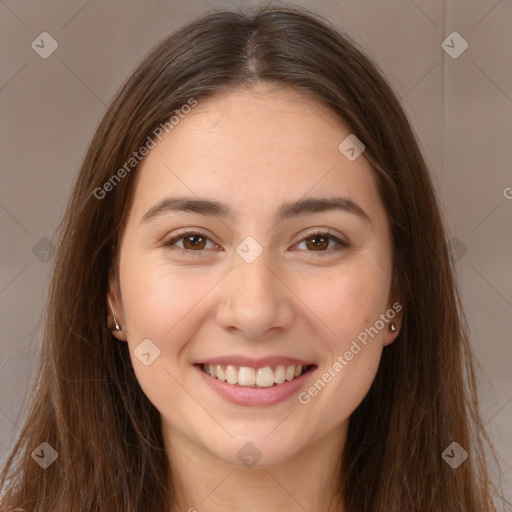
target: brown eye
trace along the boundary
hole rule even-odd
[[[210,242],[215,248],[216,246],[207,236],[202,233],[198,232],[185,232],[178,235],[165,242],[163,245],[170,248],[184,251],[197,252],[201,252],[205,249],[208,242]],[[182,246],[177,245],[178,241],[182,241]]]
[[[330,238],[320,235],[315,235],[305,239],[306,247],[309,249],[318,250],[327,249],[329,245]],[[308,242],[311,241],[311,243]]]
[[[315,231],[304,236],[298,245],[305,244],[307,252],[325,253],[330,254],[350,246],[349,244],[341,240],[329,232]],[[172,238],[163,244],[173,250],[180,250],[184,252],[202,252],[207,248],[207,244],[211,243],[214,249],[219,247],[214,243],[204,234],[200,232],[191,231],[184,232]],[[177,243],[182,241],[182,247]]]
[[[206,237],[201,236],[203,235],[195,234],[191,234],[193,235],[188,235],[184,237],[183,238],[184,242],[183,243],[185,249],[203,249],[205,245],[206,241]]]
[[[311,233],[306,234],[298,245],[305,244],[307,252],[327,253],[329,254],[336,251],[349,247],[349,244],[341,240],[337,237],[329,232],[316,231]],[[331,242],[334,242],[335,246],[334,247],[330,246]]]

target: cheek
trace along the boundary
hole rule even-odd
[[[381,288],[381,284],[373,279],[354,278],[345,276],[330,282],[330,300],[324,300],[323,320],[335,333],[325,330],[326,334],[321,340],[323,356],[316,378],[298,397],[300,403],[309,408],[310,415],[323,417],[323,428],[328,429],[335,428],[347,419],[360,404],[369,390],[377,372],[382,351],[382,330],[373,330],[375,324],[386,310],[386,295]]]
[[[190,270],[173,268],[160,262],[156,263],[134,258],[127,259],[121,270],[122,295],[124,312],[130,333],[129,337],[134,344],[139,339],[148,338],[159,340],[182,339],[175,334],[182,329],[187,322],[185,320],[189,314],[193,315],[194,310],[208,290],[214,283],[213,276],[203,273],[197,279]]]
[[[124,314],[128,330],[127,339],[132,363],[138,382],[147,397],[159,411],[165,411],[167,415],[174,415],[169,409],[169,404],[177,405],[176,410],[184,410],[188,403],[187,396],[180,383],[184,382],[184,368],[180,366],[180,358],[199,321],[197,316],[200,311],[201,299],[214,282],[210,276],[197,280],[183,270],[171,269],[161,263],[150,262],[150,258],[138,257],[134,251],[120,264],[120,276]]]
[[[317,379],[321,381],[308,390],[304,400],[322,395],[316,406],[323,408],[322,404],[337,403],[335,418],[330,418],[335,422],[349,416],[362,400],[369,389],[377,371],[382,351],[382,334],[389,324],[381,322],[381,315],[386,313],[389,288],[389,277],[377,264],[357,265],[353,264],[314,281],[304,280],[300,297],[308,297],[307,306],[316,313],[321,323],[324,336],[319,339],[322,344],[323,357]],[[317,319],[316,325],[321,325]]]
[[[347,265],[331,271],[301,279],[296,286],[297,294],[305,305],[315,314],[317,324],[321,321],[326,342],[332,351],[346,350],[350,345],[350,341],[367,328],[373,325],[386,310],[389,290],[389,276],[376,266],[357,264],[351,265]]]

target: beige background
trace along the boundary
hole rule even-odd
[[[508,0],[327,0],[316,2],[295,2],[312,7],[342,28],[371,53],[399,94],[435,179],[458,261],[457,268],[475,347],[488,377],[481,375],[479,388],[486,425],[496,441],[506,476],[504,487],[508,500],[512,502],[512,388],[511,384],[512,344],[512,187],[511,157],[512,99],[512,2]],[[0,100],[3,111],[0,138],[2,170],[0,196],[1,267],[0,272],[0,456],[3,460],[18,431],[25,413],[26,395],[33,378],[40,340],[40,317],[49,280],[52,253],[43,251],[53,237],[75,175],[93,131],[118,86],[153,45],[178,26],[211,9],[250,3],[246,2],[189,1],[124,1],[74,0],[66,2],[1,0],[1,53]],[[45,30],[58,42],[58,48],[47,60],[40,57],[30,45]],[[450,57],[440,45],[455,30],[470,46],[457,58]]]

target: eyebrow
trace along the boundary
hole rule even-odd
[[[164,199],[149,209],[141,219],[141,224],[165,214],[179,211],[191,213],[196,213],[207,216],[212,216],[229,217],[233,218],[237,216],[227,204],[221,202],[195,197],[170,197]],[[308,198],[302,199],[292,202],[282,204],[277,211],[276,216],[276,222],[301,215],[316,213],[334,210],[339,210],[353,214],[365,220],[371,225],[371,220],[367,213],[356,203],[351,199],[343,197],[330,197],[326,198]]]

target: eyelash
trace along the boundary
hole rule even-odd
[[[339,251],[347,248],[351,245],[340,239],[328,230],[323,230],[317,229],[306,233],[296,245],[316,236],[322,236],[336,242],[339,245],[333,249],[328,249],[324,251],[318,251],[319,255],[324,255]],[[169,249],[189,253],[201,253],[205,251],[205,249],[198,250],[196,251],[179,247],[175,247],[174,244],[178,241],[189,236],[200,236],[214,243],[206,234],[195,230],[189,230],[178,233],[170,239],[164,242],[163,245]],[[317,251],[307,251],[305,252],[316,253]]]

